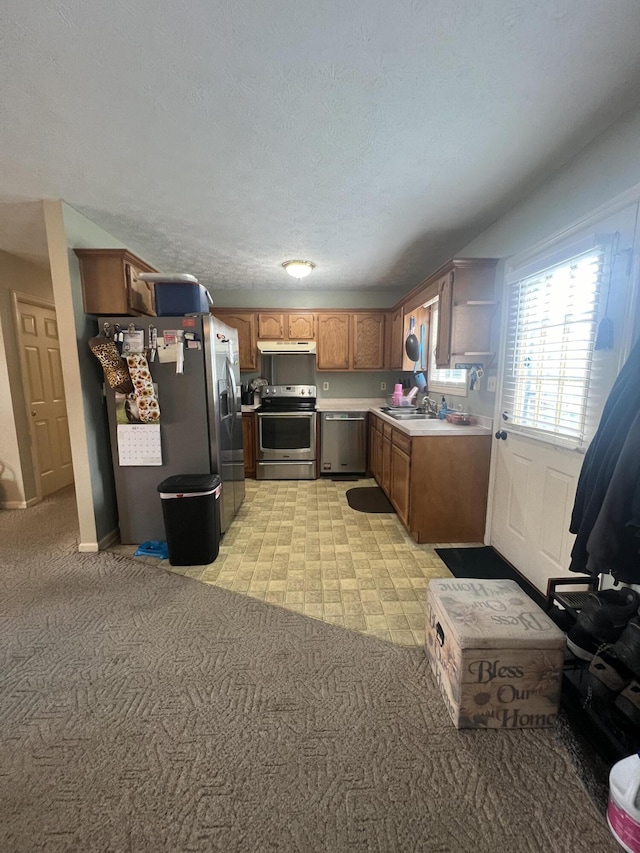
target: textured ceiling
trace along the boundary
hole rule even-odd
[[[637,0],[394,0],[112,0],[3,1],[0,11],[0,192],[19,198],[61,197],[166,271],[191,271],[212,288],[338,289],[411,288],[638,101],[640,5]],[[297,256],[313,260],[318,268],[302,285],[284,274],[279,263]]]

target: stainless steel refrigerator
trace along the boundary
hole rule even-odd
[[[121,538],[121,542],[138,544],[145,541],[165,539],[161,502],[157,489],[158,484],[167,477],[180,474],[219,474],[222,481],[220,504],[221,533],[225,532],[243,501],[245,493],[238,337],[237,331],[214,317],[204,315],[192,317],[100,317],[100,331],[104,323],[117,324],[126,331],[130,321],[147,336],[150,324],[156,327],[159,339],[169,330],[192,332],[200,343],[199,348],[185,348],[183,373],[176,373],[176,361],[161,362],[158,356],[149,365],[160,408],[161,465],[121,465],[118,444],[118,424],[122,422],[122,399],[117,413],[116,396],[107,386],[107,404]]]

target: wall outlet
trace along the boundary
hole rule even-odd
[[[324,391],[328,391],[329,389],[329,382],[325,381],[324,383],[323,381],[323,389]]]
[[[385,381],[384,383],[384,381],[380,383],[380,390],[382,391],[386,391],[387,386]]]
[[[497,376],[491,376],[487,378],[487,391],[491,393],[495,393],[497,386]]]

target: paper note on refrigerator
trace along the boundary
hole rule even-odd
[[[161,446],[160,425],[148,424],[134,424],[128,425],[118,424],[117,429],[117,441],[120,466],[162,466],[162,453]]]

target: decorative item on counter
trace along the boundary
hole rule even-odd
[[[126,366],[110,333],[110,326],[107,322],[104,327],[103,334],[89,339],[88,343],[92,352],[102,365],[105,379],[109,387],[123,394],[128,394],[134,391],[132,381]]]

